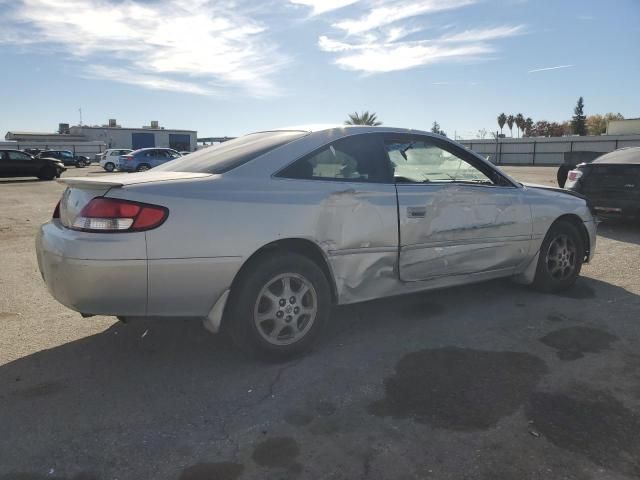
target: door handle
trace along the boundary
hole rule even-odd
[[[421,207],[415,206],[413,207],[407,207],[407,217],[410,218],[421,218],[425,217],[426,213],[426,207]]]

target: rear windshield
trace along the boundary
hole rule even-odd
[[[224,173],[256,158],[276,148],[307,135],[307,132],[299,131],[278,131],[276,132],[265,132],[250,134],[210,147],[205,148],[154,168],[154,171],[171,171],[219,174]]]

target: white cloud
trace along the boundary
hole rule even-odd
[[[365,15],[356,19],[346,19],[332,25],[350,35],[360,34],[371,30],[385,26],[400,20],[430,13],[457,8],[475,3],[479,0],[415,0],[405,1],[388,1],[373,8]]]
[[[529,69],[528,73],[534,73],[546,71],[561,69],[570,68],[575,66],[571,64],[567,65],[563,65],[548,67],[541,68],[530,70]]]
[[[486,41],[501,38],[510,37],[521,33],[525,30],[523,25],[518,25],[516,26],[505,26],[483,29],[473,29],[445,36],[440,38],[440,41],[452,43],[473,42]]]
[[[289,0],[290,3],[297,5],[307,6],[312,8],[312,14],[317,15],[342,8],[356,3],[361,0]]]
[[[9,13],[9,22],[3,22],[11,27],[0,38],[1,43],[28,45],[60,51],[93,65],[87,70],[92,76],[139,85],[149,88],[204,94],[227,94],[231,91],[241,91],[254,96],[269,96],[279,93],[271,78],[288,60],[268,38],[267,26],[242,14],[242,5],[225,1],[199,0],[159,0],[154,3],[134,0],[112,3],[106,0],[21,0]],[[127,79],[120,77],[119,72],[126,73]]]
[[[334,62],[343,69],[361,71],[367,73],[381,73],[408,69],[420,66],[456,59],[472,58],[489,53],[493,51],[491,47],[484,45],[457,46],[452,48],[439,45],[431,45],[424,42],[404,42],[395,44],[377,45],[372,45],[366,48],[358,48],[356,52],[340,56]]]
[[[361,3],[369,10],[361,16],[340,21],[331,25],[334,29],[340,31],[342,35],[323,35],[319,37],[318,45],[321,50],[335,55],[334,63],[343,69],[371,73],[378,73],[402,70],[449,61],[470,61],[487,60],[489,54],[495,51],[491,41],[524,33],[524,25],[508,25],[462,30],[457,30],[454,25],[446,24],[446,33],[442,34],[442,28],[435,28],[439,23],[423,18],[443,11],[460,8],[476,3],[481,0],[366,0]],[[440,31],[441,36],[429,39],[416,39],[416,33],[427,30],[427,21],[432,25],[432,29]]]
[[[211,95],[215,92],[210,88],[205,88],[195,83],[172,80],[158,76],[142,74],[124,68],[110,67],[102,65],[90,65],[80,74],[87,78],[93,78],[104,79],[116,82],[140,86],[151,89],[160,90],[171,91],[201,95]]]

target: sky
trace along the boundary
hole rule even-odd
[[[640,117],[640,54],[640,0],[159,0],[0,0],[0,92],[0,134],[10,130],[55,131],[59,122],[79,124],[81,108],[83,124],[100,125],[115,117],[122,126],[139,127],[157,119],[163,127],[198,130],[198,136],[229,136],[292,125],[344,122],[350,112],[370,110],[386,125],[429,130],[435,120],[450,137],[475,138],[479,130],[496,131],[498,113],[521,113],[536,120],[563,121],[571,117],[578,96],[584,96],[586,114],[620,112],[626,117]]]

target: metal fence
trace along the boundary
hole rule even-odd
[[[82,155],[93,159],[94,155],[103,151],[106,149],[106,145],[103,141],[80,142],[75,143],[73,142],[28,142],[6,141],[4,142],[0,142],[0,149],[15,149],[19,150],[28,149],[51,150],[67,150],[73,152],[74,155]]]
[[[559,165],[563,163],[566,152],[593,152],[606,153],[623,147],[640,146],[640,135],[604,136],[564,137],[543,137],[514,139],[512,138],[465,140],[458,141],[463,145],[488,159],[495,164],[510,165]]]

